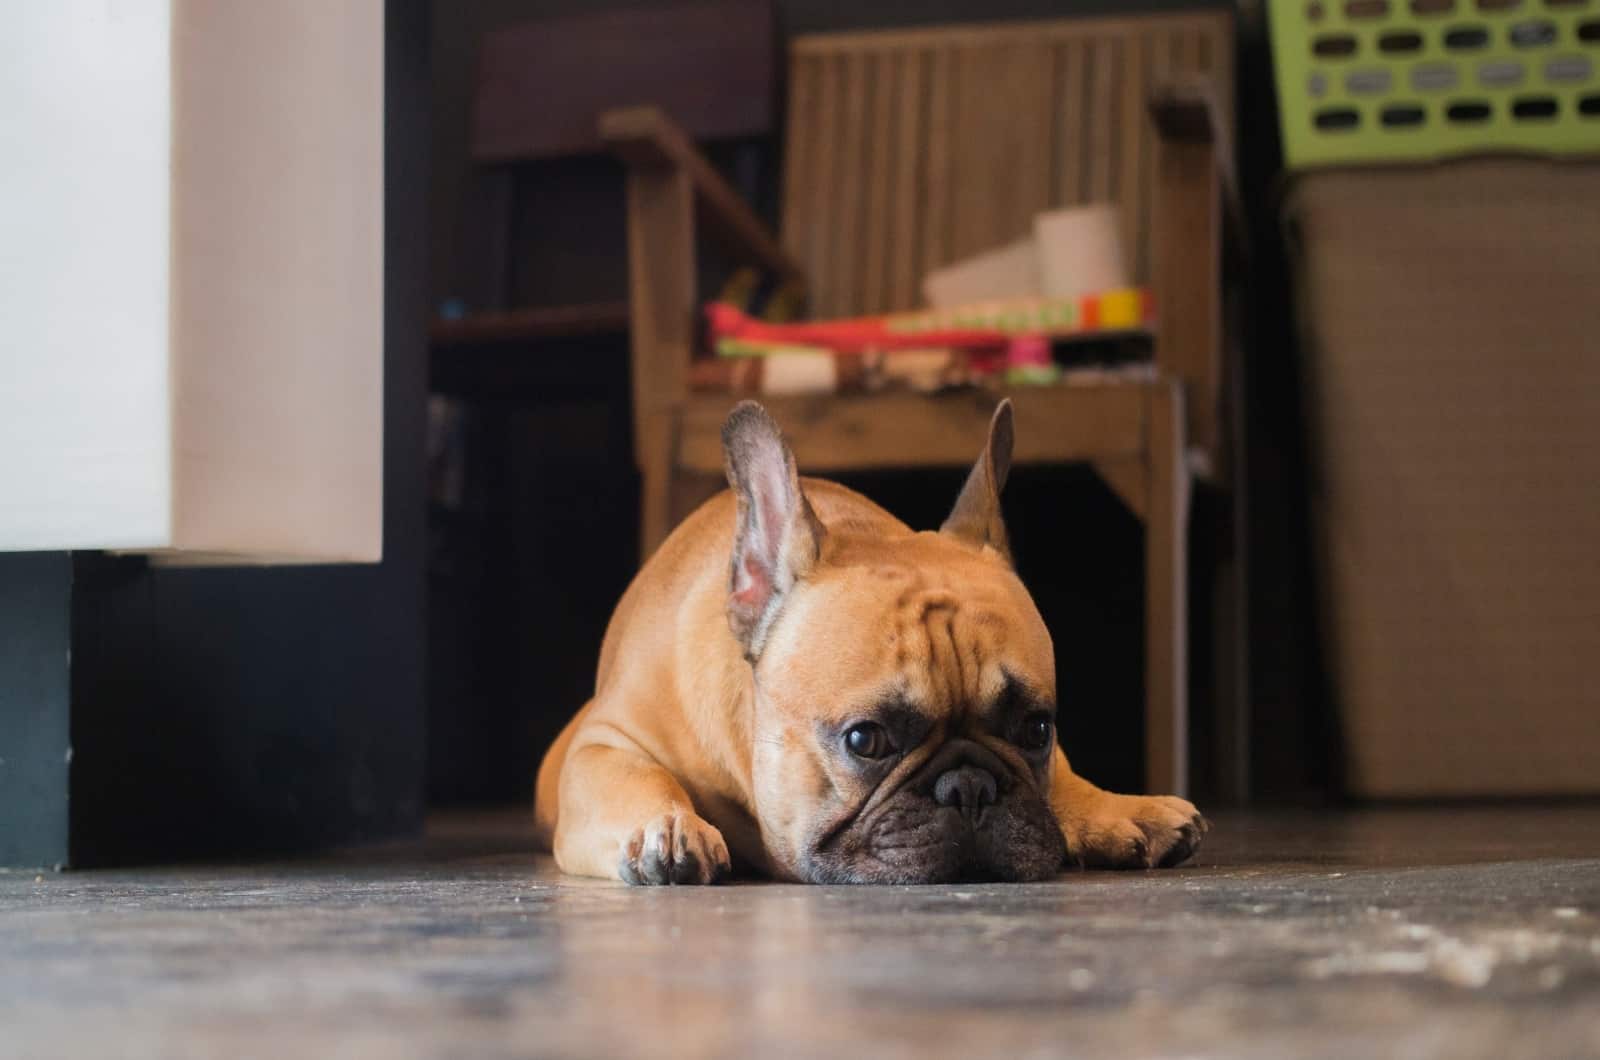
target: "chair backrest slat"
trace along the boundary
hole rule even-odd
[[[922,277],[934,268],[1024,236],[1040,210],[1092,201],[1115,201],[1120,208],[1127,253],[1137,282],[1149,280],[1155,143],[1145,107],[1151,88],[1172,76],[1203,74],[1216,86],[1223,115],[1232,113],[1233,57],[1231,15],[1220,10],[1197,13],[935,27],[915,30],[801,36],[792,43],[783,206],[784,243],[812,278],[812,311],[821,316],[837,316],[912,308],[920,302]]]

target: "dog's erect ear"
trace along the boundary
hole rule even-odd
[[[941,527],[941,531],[976,544],[990,546],[1009,561],[1010,557],[1006,531],[1001,511],[1000,496],[1010,469],[1013,445],[1013,414],[1010,399],[1003,399],[991,419],[986,446],[970,473],[951,513]]]
[[[816,566],[825,532],[801,488],[794,458],[774,421],[758,403],[745,400],[734,409],[723,426],[722,436],[726,474],[737,501],[737,521],[732,553],[730,589],[727,608],[731,628],[752,661],[759,656],[765,635],[790,589]]]

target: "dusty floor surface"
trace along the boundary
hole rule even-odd
[[[0,1054],[8,1056],[499,1056],[504,1055],[865,1056],[1578,1056],[1600,1053],[1600,807],[1524,807],[1221,815],[1196,863],[1174,871],[1072,874],[1047,884],[857,889],[744,884],[712,889],[645,890],[561,877],[547,859],[527,854],[519,821],[501,817],[444,820],[425,843],[359,851],[312,863],[62,874],[0,873]]]

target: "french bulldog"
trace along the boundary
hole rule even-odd
[[[802,477],[780,430],[761,406],[747,401],[734,408],[721,433],[729,489],[708,501],[676,528],[625,591],[603,640],[594,696],[565,728],[540,765],[536,794],[536,836],[564,871],[640,884],[709,884],[740,870],[813,883],[930,883],[963,880],[1033,881],[1071,866],[1137,868],[1177,865],[1194,853],[1208,824],[1184,798],[1110,794],[1074,774],[1056,736],[1057,688],[1051,637],[1011,562],[999,499],[1010,465],[1013,431],[1010,402],[997,406],[985,447],[941,529],[916,533],[868,499],[835,483]]]

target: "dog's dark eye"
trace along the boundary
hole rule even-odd
[[[1049,745],[1053,737],[1053,725],[1049,715],[1037,714],[1026,719],[1023,724],[1018,744],[1025,749],[1035,751],[1042,750]]]
[[[892,749],[887,733],[883,727],[875,723],[868,722],[856,724],[846,731],[844,738],[845,746],[852,754],[865,759],[877,759],[887,756]]]

